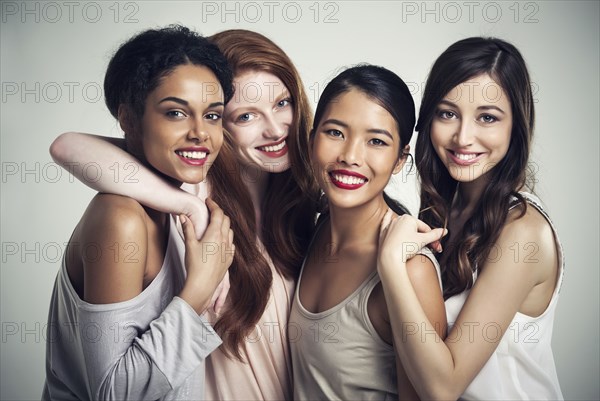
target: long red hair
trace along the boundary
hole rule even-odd
[[[276,44],[261,34],[245,30],[226,30],[208,38],[217,45],[226,58],[235,75],[248,71],[262,71],[275,75],[284,83],[290,94],[293,106],[293,121],[288,133],[290,169],[284,172],[270,174],[266,195],[260,209],[269,213],[262,213],[261,236],[266,249],[276,269],[286,277],[297,278],[301,264],[313,232],[318,190],[311,172],[309,158],[308,135],[312,121],[308,98],[298,72],[289,58]],[[269,297],[272,278],[270,267],[264,257],[259,255],[251,264],[238,267],[235,271],[230,270],[231,281],[230,300],[232,306],[215,325],[223,340],[226,353],[231,352],[239,358],[239,348],[245,338],[253,329],[265,310]],[[244,225],[251,226],[256,232],[254,211],[251,202],[245,209],[243,218],[247,220]],[[247,192],[243,199],[250,199]]]

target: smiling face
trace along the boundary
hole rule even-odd
[[[362,92],[352,89],[331,101],[316,128],[312,141],[312,160],[318,183],[328,197],[330,205],[345,208],[351,208],[383,200],[383,191],[393,173],[399,172],[402,167],[404,158],[399,159],[400,138],[396,122],[390,113]]]
[[[145,103],[145,110],[141,121],[142,145],[146,160],[157,170],[179,182],[198,183],[204,180],[209,167],[214,161],[222,145],[223,137],[221,116],[224,110],[223,93],[218,80],[211,70],[204,66],[190,65],[180,65],[169,74],[162,78],[158,86],[148,96]]]
[[[475,77],[457,86],[446,95],[439,104],[431,126],[431,142],[436,152],[452,177],[459,182],[475,182],[485,178],[487,173],[503,159],[509,149],[513,120],[510,102],[506,94],[498,84],[486,73]]]
[[[224,127],[231,133],[237,144],[242,162],[251,165],[258,166],[261,170],[269,172],[281,172],[289,169],[289,160],[287,140],[289,130],[293,120],[292,100],[286,87],[281,80],[274,75],[260,71],[249,71],[236,76],[234,80],[235,95],[226,105]]]

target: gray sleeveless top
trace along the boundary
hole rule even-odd
[[[397,378],[394,348],[382,340],[372,324],[367,311],[368,300],[372,291],[380,281],[377,271],[373,272],[354,292],[336,306],[319,313],[312,313],[303,307],[299,298],[299,292],[304,264],[303,265],[292,306],[288,327],[288,335],[292,357],[294,388],[294,399],[301,400],[333,399],[344,400],[380,400],[397,399]],[[440,278],[439,264],[431,252],[426,248],[422,253],[432,261]]]
[[[204,395],[204,363],[206,358],[222,341],[203,317],[198,316],[191,306],[177,296],[183,286],[185,275],[183,260],[184,244],[172,217],[170,232],[164,261],[160,271],[150,285],[134,298],[123,302],[107,304],[90,304],[80,299],[72,286],[63,260],[55,284],[49,311],[46,356],[46,380],[42,396],[42,400],[91,400],[202,399]]]

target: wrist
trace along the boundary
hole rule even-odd
[[[201,315],[208,309],[210,300],[210,294],[205,294],[204,291],[189,287],[185,285],[178,296],[186,302],[195,310],[198,315]]]
[[[389,256],[387,257],[382,255],[379,259],[377,265],[377,269],[380,276],[390,274],[397,274],[402,271],[406,272],[406,260],[398,255]]]
[[[203,202],[193,194],[181,190],[180,195],[176,197],[176,208],[175,212],[184,214],[187,216],[191,216],[195,214],[198,214],[201,209],[200,204],[203,204]]]

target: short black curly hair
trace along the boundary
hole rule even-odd
[[[144,113],[145,101],[149,93],[157,87],[161,78],[167,75],[180,65],[189,64],[205,66],[213,72],[219,81],[224,93],[224,104],[233,96],[232,73],[227,61],[218,48],[204,37],[186,27],[179,25],[171,25],[160,29],[149,29],[138,34],[120,46],[110,61],[105,75],[104,86],[105,102],[112,115],[118,119],[119,105],[126,105],[136,118],[141,118]]]

